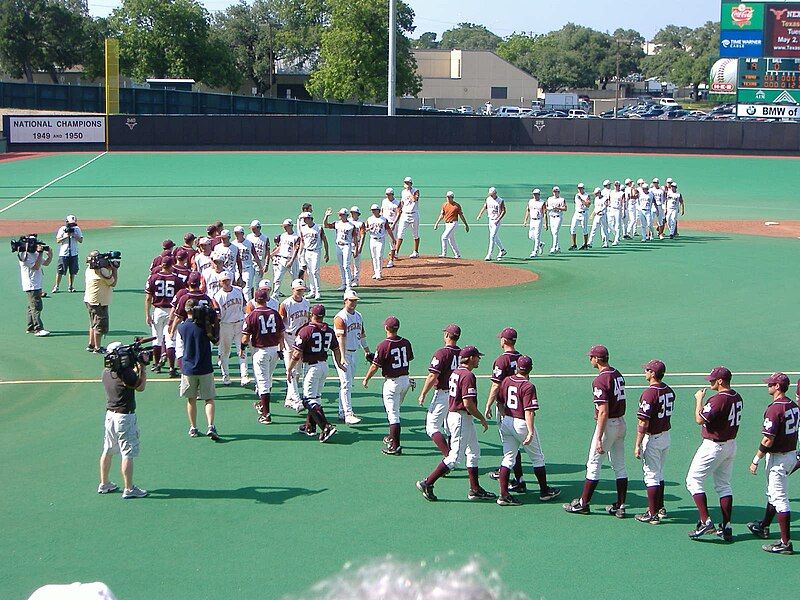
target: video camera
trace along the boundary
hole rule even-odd
[[[219,339],[220,326],[218,313],[213,307],[203,304],[192,307],[192,319],[197,326],[204,330],[207,336],[214,344],[218,343]]]
[[[21,236],[16,240],[11,240],[11,249],[13,253],[26,252],[34,252],[49,251],[50,247],[38,240],[37,234],[29,234],[25,236]]]
[[[138,362],[146,366],[152,360],[153,352],[153,346],[144,347],[144,344],[148,344],[156,339],[155,337],[144,338],[140,337],[135,337],[133,343],[126,345],[121,345],[111,352],[108,352],[104,357],[104,366],[112,371],[117,372],[127,368],[133,368]]]
[[[103,253],[90,254],[87,260],[90,269],[96,269],[107,268],[112,266],[117,268],[120,266],[121,252],[117,251],[111,251]]]
[[[65,220],[65,225],[64,225],[66,233],[69,234],[73,233],[77,226],[76,224]]]

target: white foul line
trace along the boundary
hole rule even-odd
[[[47,183],[16,201],[0,209],[0,214],[10,209],[35,195],[61,180],[75,173],[108,153],[104,151],[76,168],[68,172],[63,174]]]

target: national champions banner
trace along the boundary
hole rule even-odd
[[[15,144],[32,143],[105,143],[106,127],[106,118],[102,116],[18,116],[10,115],[8,119],[9,129],[7,133],[9,137],[9,143]]]

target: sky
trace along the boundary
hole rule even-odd
[[[439,34],[461,22],[483,24],[502,38],[516,31],[543,33],[557,29],[569,22],[611,32],[618,28],[635,29],[649,39],[664,25],[672,24],[682,26],[697,27],[710,20],[718,21],[720,13],[720,0],[574,0],[561,3],[549,0],[419,0],[404,0],[415,10],[416,38],[423,32],[432,31]],[[117,0],[88,0],[90,11],[94,16],[105,16],[121,3]],[[233,3],[229,0],[200,0],[210,12],[218,11]]]

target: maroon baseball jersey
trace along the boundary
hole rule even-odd
[[[700,415],[704,422],[700,432],[703,438],[718,442],[723,442],[736,438],[742,414],[743,400],[733,389],[720,392],[710,398],[701,411]]]
[[[663,383],[652,384],[643,392],[640,398],[639,407],[637,414],[638,418],[647,421],[647,433],[653,435],[670,430],[671,426],[671,416],[673,409],[675,395],[673,390],[668,386]]]
[[[764,414],[764,420],[762,430],[762,435],[771,437],[773,442],[769,452],[780,453],[793,452],[797,449],[798,433],[798,423],[800,419],[800,409],[796,403],[785,397],[779,401],[775,401],[768,406]]]
[[[242,329],[242,333],[250,335],[250,344],[256,348],[264,348],[278,346],[284,330],[284,326],[283,321],[277,311],[271,308],[265,306],[255,308],[245,319]]]
[[[472,371],[463,367],[459,367],[452,372],[449,382],[449,411],[453,412],[465,410],[464,399],[470,399],[476,402],[477,396],[477,389],[476,378]]]
[[[177,275],[173,273],[166,273],[162,271],[151,275],[148,279],[145,288],[145,292],[150,295],[154,307],[162,308],[166,309],[170,307],[173,299],[178,291],[184,287],[183,283]]]
[[[173,254],[172,250],[163,250],[160,254],[153,258],[151,262],[150,269],[152,273],[159,269],[162,261],[163,257],[168,256],[172,256]]]
[[[520,353],[515,350],[505,352],[502,354],[494,361],[492,370],[491,381],[495,383],[500,383],[507,377],[514,374],[516,370],[517,360],[521,355]]]
[[[187,257],[187,262],[191,264],[191,259],[198,253],[198,249],[193,247],[181,246],[178,250],[182,250],[186,253]]]
[[[535,386],[527,379],[523,377],[515,375],[510,375],[504,379],[500,385],[498,396],[498,402],[504,406],[505,414],[511,417],[524,420],[525,418],[525,412],[530,410],[535,411],[539,409]]]
[[[607,404],[608,408],[608,418],[618,418],[624,416],[626,407],[625,390],[625,382],[623,377],[619,371],[612,367],[610,367],[598,374],[592,382],[593,394],[593,401],[595,405],[595,419],[597,419],[597,405],[602,404]]]
[[[431,359],[428,372],[437,375],[436,390],[445,390],[449,389],[449,379],[451,374],[458,366],[458,357],[460,349],[458,346],[444,346],[435,352]]]
[[[306,363],[322,362],[327,360],[327,352],[338,348],[338,342],[336,338],[334,330],[326,323],[317,323],[311,322],[301,327],[298,332],[294,342],[294,348],[302,353],[302,360]]]
[[[185,304],[190,299],[194,300],[195,305],[213,306],[211,298],[204,293],[197,291],[186,291],[185,293],[175,297],[174,314],[184,320],[187,318],[187,314],[185,310]]]
[[[394,378],[408,375],[410,362],[414,357],[411,344],[407,339],[400,337],[384,339],[377,345],[375,355],[373,359],[373,364],[381,368],[381,374],[387,378]]]
[[[173,268],[173,272],[185,285],[191,272],[191,268],[187,266],[175,265]]]

